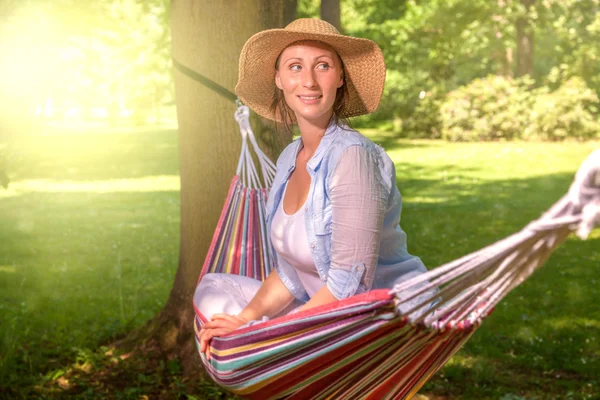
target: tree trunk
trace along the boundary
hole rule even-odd
[[[528,74],[533,77],[533,56],[534,36],[534,32],[533,28],[530,24],[529,12],[534,3],[534,0],[521,0],[521,4],[526,8],[526,15],[517,19],[516,24],[517,46],[517,67],[516,76],[519,77]]]
[[[336,27],[338,31],[342,32],[341,26],[340,13],[340,0],[321,0],[321,9],[320,7],[321,18]]]
[[[298,1],[296,0],[284,0],[284,25],[286,25],[290,23],[296,19],[297,11],[297,5]]]
[[[513,77],[514,72],[513,59],[513,48],[509,47],[503,49],[501,48],[497,49],[492,52],[492,56],[496,62],[497,68],[497,74],[501,76],[508,77]]]
[[[164,309],[144,327],[130,335],[129,340],[156,339],[165,354],[179,357],[186,375],[199,371],[201,365],[194,343],[192,296],[230,184],[236,170],[241,144],[239,129],[234,117],[235,105],[229,100],[178,71],[174,71],[175,95],[179,128],[179,154],[181,193],[180,259],[173,286]],[[261,30],[283,26],[283,0],[237,0],[221,1],[199,0],[173,0],[171,12],[172,46],[173,57],[182,64],[233,92],[238,76],[238,60],[243,45],[250,36]],[[253,117],[252,124],[264,151],[274,159],[290,138],[276,137],[257,117]]]

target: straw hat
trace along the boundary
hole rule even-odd
[[[302,18],[294,21],[282,29],[271,29],[258,32],[248,39],[241,52],[239,63],[239,78],[235,91],[239,98],[254,111],[265,118],[281,122],[280,116],[273,113],[269,109],[273,99],[275,88],[275,62],[280,53],[289,45],[300,40],[316,40],[327,43],[337,52],[344,64],[345,80],[349,95],[343,110],[346,116],[356,116],[371,113],[378,107],[384,88],[386,69],[382,51],[373,40],[342,35],[334,26],[325,21],[311,18]]]

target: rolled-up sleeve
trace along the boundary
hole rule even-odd
[[[328,273],[327,285],[332,294],[340,300],[371,289],[378,258],[381,232],[389,195],[388,190],[383,182],[377,157],[377,152],[368,150],[361,145],[347,147],[340,156],[329,180],[329,188],[332,210],[330,269]]]

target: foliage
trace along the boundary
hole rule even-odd
[[[406,1],[391,16],[385,17],[379,12],[357,12],[375,2],[368,0],[352,0],[343,10],[344,22],[348,32],[355,36],[366,37],[376,41],[383,49],[388,72],[392,77],[386,84],[385,108],[380,109],[374,118],[381,119],[399,117],[404,119],[414,112],[421,91],[429,91],[434,86],[441,86],[450,89],[468,82],[475,77],[484,76],[499,69],[497,64],[503,61],[498,55],[502,53],[504,38],[503,32],[512,29],[507,20],[492,18],[497,11],[497,3],[481,0],[467,2],[459,0],[446,1],[438,0],[427,2]]]
[[[580,139],[588,139],[597,138],[600,133],[600,122],[597,117],[599,101],[597,94],[587,86],[584,80],[578,77],[573,77],[564,83],[556,90],[550,93],[545,87],[538,89],[531,115],[531,122],[524,131],[525,138],[531,138],[547,140],[560,140],[570,137]]]
[[[555,91],[551,91],[546,87],[531,89],[533,81],[527,76],[517,79],[513,79],[496,76],[490,76],[483,79],[478,79],[449,93],[439,110],[440,114],[442,138],[453,141],[504,140],[516,139],[561,140],[566,138],[587,139],[597,138],[600,131],[600,122],[597,117],[598,111],[598,95],[587,86],[583,79],[576,77],[571,78]],[[437,122],[434,116],[436,103],[433,97],[419,112],[423,122],[411,131],[422,129],[425,133],[433,131],[427,125]]]
[[[441,107],[446,97],[445,91],[438,87],[434,87],[428,91],[421,91],[418,102],[410,116],[403,121],[402,128],[402,135],[411,138],[425,138],[436,139],[441,137],[442,128]]]
[[[423,123],[424,132],[418,133],[425,109],[435,104],[419,102],[419,93],[437,90],[452,91],[477,79],[492,75],[511,77],[515,74],[517,33],[515,25],[518,20],[525,20],[534,37],[534,67],[532,76],[536,86],[546,86],[552,91],[573,76],[582,77],[588,86],[596,92],[600,91],[600,43],[597,39],[600,31],[600,1],[554,0],[537,1],[530,9],[526,9],[520,0],[489,1],[485,0],[468,1],[464,0],[404,1],[350,0],[342,4],[342,20],[349,34],[375,40],[383,50],[388,70],[388,78],[381,107],[366,122],[375,123],[379,120],[401,119],[403,123],[402,135],[430,136],[433,130],[428,123]],[[497,133],[489,132],[483,136],[496,137]]]
[[[594,0],[579,1],[575,0],[547,0],[540,3],[536,8],[536,35],[537,41],[535,50],[536,54],[536,79],[547,84],[553,89],[557,88],[563,82],[573,76],[582,77],[588,86],[598,93],[600,89],[600,42],[598,38],[600,34],[600,0]]]
[[[298,0],[296,18],[320,18],[320,0]]]
[[[600,91],[600,40],[600,0],[538,0],[531,9],[525,9],[520,0],[434,0],[426,2],[411,0],[349,0],[341,2],[341,16],[344,33],[375,40],[383,50],[387,68],[387,80],[381,105],[375,113],[360,119],[360,124],[379,125],[384,121],[403,121],[403,135],[436,137],[435,116],[423,118],[425,111],[436,104],[421,101],[419,93],[448,92],[492,74],[508,77],[514,76],[516,60],[516,21],[524,18],[534,34],[534,84],[555,90],[573,76],[581,77],[596,94]],[[0,49],[4,62],[0,63],[0,80],[6,90],[0,96],[3,113],[27,120],[27,114],[12,109],[32,109],[32,104],[45,106],[49,97],[54,108],[105,108],[111,116],[118,116],[126,110],[141,111],[136,117],[143,122],[146,113],[156,113],[160,119],[160,105],[171,103],[174,95],[170,69],[169,0],[104,0],[93,2],[70,0],[32,0],[18,2],[4,1],[0,12],[7,28],[0,30]],[[318,17],[320,0],[298,0],[297,17]],[[36,50],[15,52],[13,43]],[[22,71],[25,78],[15,78],[15,70]]]
[[[139,114],[139,121],[144,121],[147,115],[154,115],[159,119],[161,105],[171,103],[174,95],[171,75],[170,32],[168,23],[170,2],[166,0],[141,1],[137,0],[106,0],[91,2],[68,0],[33,0],[15,5],[12,13],[3,22],[7,28],[0,30],[0,51],[4,59],[0,66],[0,83],[21,101],[15,103],[14,99],[0,97],[0,102],[17,109],[18,113],[10,113],[21,119],[30,119],[35,115],[59,119],[87,120],[97,118],[94,109],[113,119]]]
[[[476,79],[469,84],[459,88],[449,93],[441,108],[442,130],[442,138],[454,141],[467,141],[509,139],[520,138],[523,132],[530,122],[529,114],[534,100],[532,93],[528,90],[532,83],[531,78],[527,77],[515,79],[492,75],[482,79]]]

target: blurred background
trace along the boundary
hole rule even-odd
[[[156,355],[134,365],[123,364],[126,358],[113,356],[108,345],[157,315],[166,303],[179,266],[180,224],[180,141],[172,63],[171,1],[167,0],[0,0],[0,398],[230,398],[227,393],[205,380],[190,380],[180,359]],[[480,248],[521,228],[565,193],[580,162],[597,146],[600,133],[600,0],[287,0],[278,2],[280,27],[298,17],[326,18],[343,33],[376,41],[383,50],[388,71],[382,103],[374,114],[353,119],[353,127],[384,146],[396,164],[399,185],[404,201],[402,226],[409,236],[409,250],[433,267]],[[504,301],[469,343],[420,391],[429,399],[600,399],[600,313],[593,301],[597,299],[600,267],[598,230],[585,243],[570,237],[542,269]],[[244,8],[244,2],[223,2],[220,6]]]

